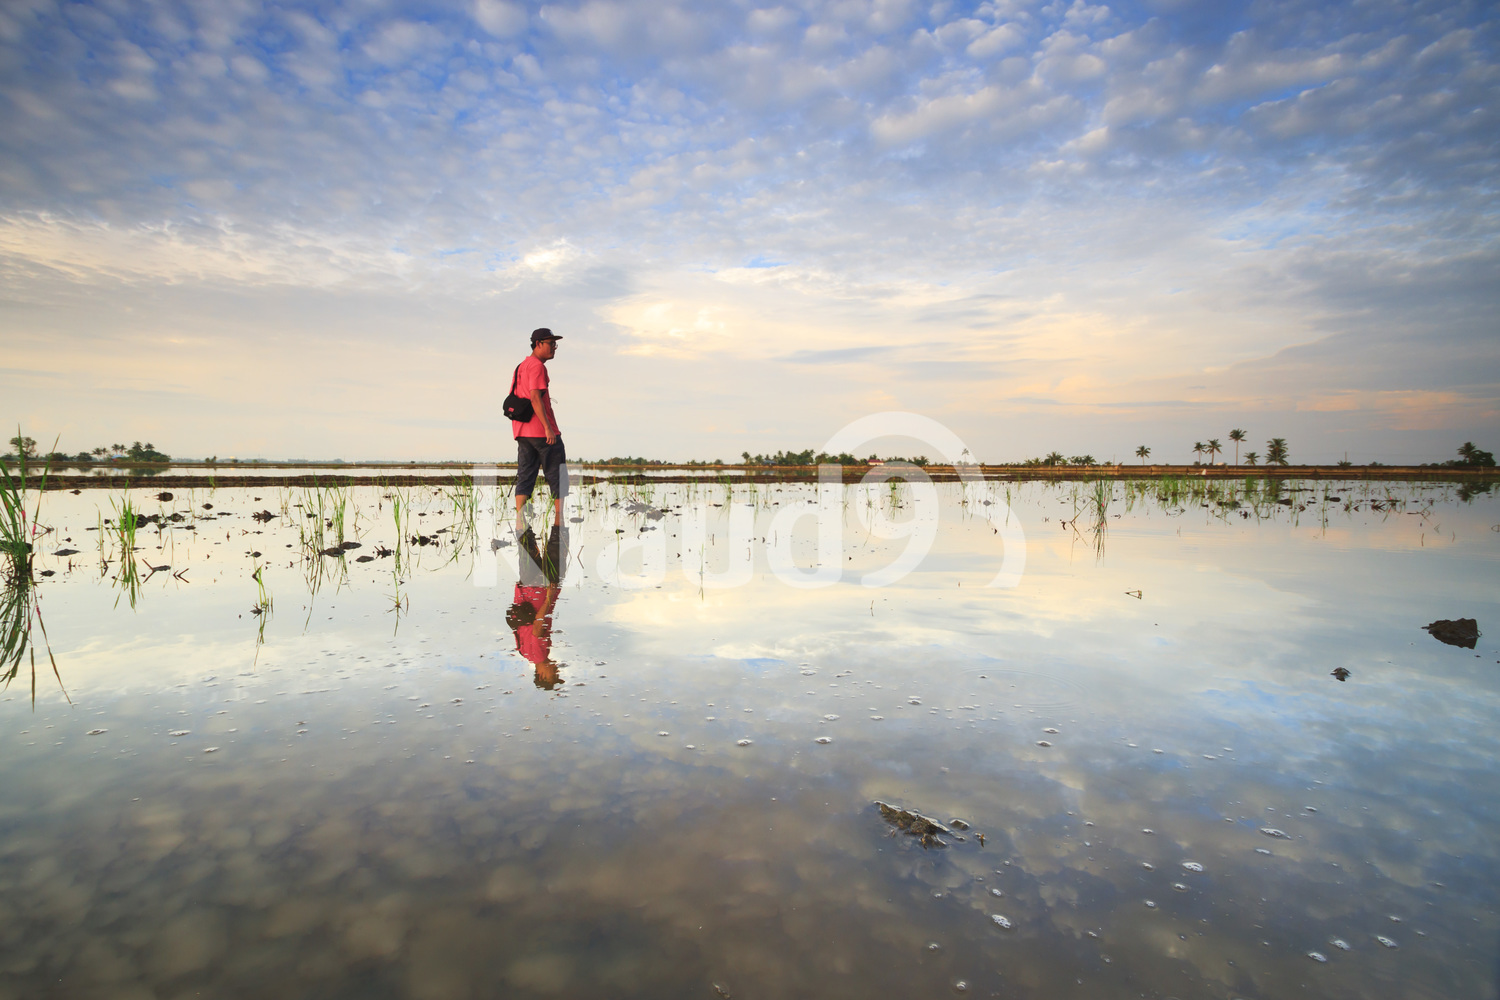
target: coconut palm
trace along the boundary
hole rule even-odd
[[[1246,439],[1246,432],[1242,429],[1232,429],[1229,433],[1229,439],[1235,443],[1236,449],[1236,459],[1235,464],[1239,465],[1239,449],[1240,443]]]
[[[1210,439],[1205,446],[1205,449],[1209,455],[1210,464],[1213,464],[1216,455],[1223,450],[1221,445],[1218,439]]]
[[[1047,455],[1043,460],[1043,465],[1054,466],[1062,465],[1066,463],[1066,458],[1059,452],[1054,450]]]
[[[1287,443],[1285,439],[1277,437],[1267,441],[1266,464],[1277,464],[1285,466],[1289,464]]]
[[[1460,458],[1460,464],[1472,466],[1484,466],[1493,467],[1496,461],[1493,454],[1478,447],[1471,442],[1466,442],[1456,450]]]
[[[1259,456],[1256,451],[1250,451],[1245,454],[1245,463],[1250,466],[1254,466],[1257,465]]]
[[[1149,457],[1151,449],[1149,447],[1142,445],[1137,448],[1135,453],[1142,461],[1144,465],[1145,459]]]
[[[1195,465],[1201,462],[1201,457],[1205,449],[1205,445],[1201,442],[1195,442],[1192,449],[1198,457],[1198,461],[1195,461]]]

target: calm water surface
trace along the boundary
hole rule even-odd
[[[992,588],[1003,537],[983,514],[1007,494],[943,484],[935,547],[915,571],[886,588],[860,585],[906,545],[865,532],[850,492],[839,581],[823,589],[789,587],[767,568],[775,515],[813,488],[586,488],[556,548],[567,567],[554,588],[508,543],[477,571],[461,498],[428,489],[346,492],[345,557],[308,555],[337,541],[330,498],[299,491],[130,492],[140,508],[166,517],[137,534],[141,588],[126,587],[108,524],[121,494],[48,495],[40,605],[62,686],[40,650],[33,707],[28,657],[0,704],[0,997],[935,997],[1497,997],[1500,773],[1500,502],[1439,487],[1292,483],[1291,505],[1126,500],[1117,484],[1102,518],[1081,512],[1092,484],[1010,486],[1010,515],[1026,532],[1026,572],[1016,588]],[[718,573],[743,545],[755,562],[747,585],[712,589],[681,571],[681,535],[693,502],[710,514],[700,566]],[[921,812],[953,829],[929,848],[882,821],[876,799]],[[1438,643],[1420,626],[1463,616],[1491,631],[1472,649]],[[728,541],[735,501],[754,522],[754,541]],[[393,500],[408,512],[399,536],[425,535],[436,544],[398,546]],[[638,577],[659,541],[667,559],[662,580]],[[607,584],[599,559],[613,548],[627,576]],[[807,518],[792,550],[809,566],[814,543]],[[877,500],[898,523],[907,506],[899,489]],[[273,609],[256,616],[258,565]]]

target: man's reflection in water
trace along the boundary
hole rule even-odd
[[[535,534],[528,528],[519,541],[520,578],[515,587],[514,602],[506,614],[506,622],[514,633],[517,651],[534,665],[534,684],[550,691],[562,682],[558,674],[560,665],[551,659],[552,614],[565,570],[567,553],[567,530],[554,524],[543,552],[539,551]]]

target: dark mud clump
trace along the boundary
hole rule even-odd
[[[1423,627],[1435,638],[1446,644],[1472,649],[1476,648],[1477,640],[1481,634],[1478,628],[1476,619],[1467,618],[1452,620],[1439,620]]]
[[[914,811],[899,808],[877,800],[875,804],[880,811],[882,818],[897,830],[911,836],[920,837],[923,848],[934,847],[940,848],[948,846],[938,835],[943,834],[953,835],[953,831],[948,827],[931,818]]]

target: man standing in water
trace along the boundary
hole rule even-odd
[[[524,508],[529,502],[539,470],[552,491],[555,509],[554,525],[561,525],[563,500],[567,491],[565,449],[552,408],[546,363],[555,357],[558,338],[549,328],[538,328],[531,333],[532,352],[517,369],[512,392],[531,401],[533,412],[531,420],[524,422],[512,420],[513,434],[518,447],[516,491],[516,532],[521,533],[525,531]]]

